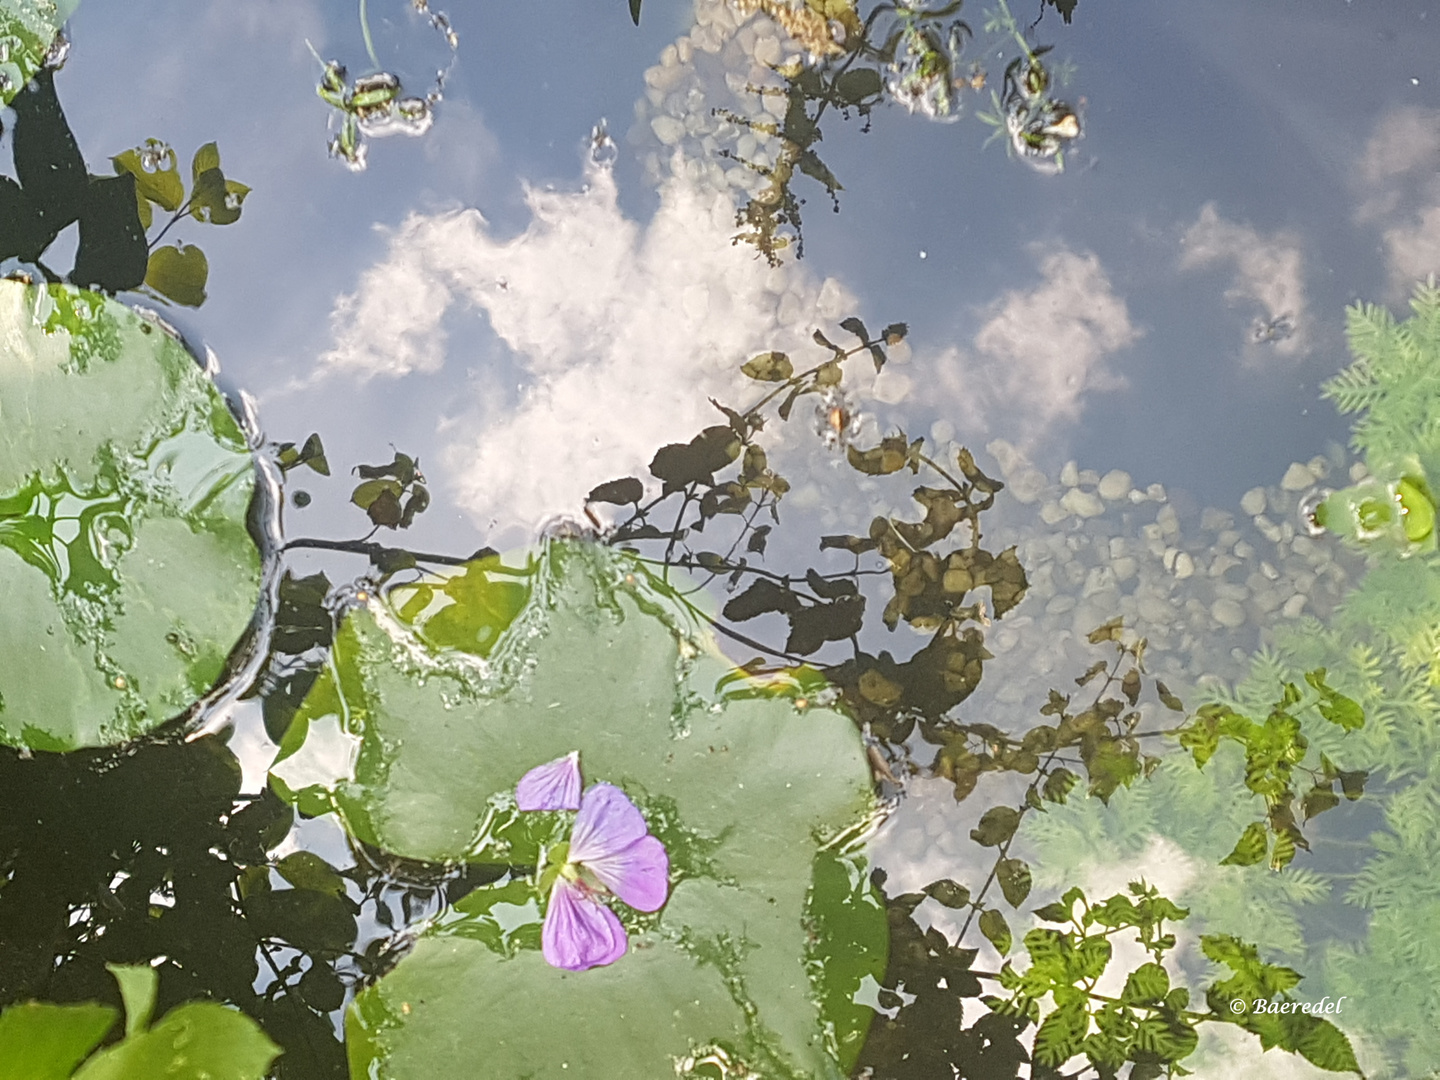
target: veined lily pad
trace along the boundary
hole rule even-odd
[[[490,562],[470,566],[462,598],[434,583],[401,587],[350,613],[336,638],[331,662],[295,718],[299,727],[340,725],[361,741],[352,777],[335,783],[326,794],[357,836],[406,857],[510,864],[511,874],[466,896],[449,916],[427,928],[413,953],[359,998],[349,1020],[352,1076],[482,1075],[497,1078],[585,1076],[669,1080],[677,1076],[838,1077],[855,1060],[872,1013],[851,999],[866,975],[882,975],[888,939],[884,910],[872,892],[861,856],[846,851],[843,838],[875,808],[863,746],[851,721],[834,712],[782,698],[719,696],[716,684],[729,672],[700,621],[634,559],[590,545],[550,544],[521,572]],[[654,917],[621,911],[631,936],[629,952],[609,966],[574,974],[547,966],[539,951],[542,905],[528,868],[570,825],[565,814],[521,814],[511,795],[526,770],[578,749],[586,782],[607,781],[623,787],[670,852],[672,890],[667,905]],[[434,648],[437,623],[490,643],[484,651]],[[522,583],[529,599],[519,608],[507,601]],[[476,629],[489,617],[499,639]]]
[[[254,613],[261,582],[261,557],[245,526],[255,475],[245,439],[221,396],[184,347],[164,330],[112,299],[67,287],[0,281],[0,596],[0,742],[49,751],[122,742],[184,712],[213,685]]]
[[[7,104],[25,85],[40,67],[61,27],[79,5],[79,0],[0,0],[0,45],[6,46],[0,54],[4,59],[0,61],[0,105]]]

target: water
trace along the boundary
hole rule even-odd
[[[1039,1076],[1035,1030],[981,1005],[1006,959],[1033,972],[1035,911],[1075,885],[1094,903],[1141,879],[1190,912],[1162,959],[1193,1013],[1257,995],[1237,985],[1206,1005],[1205,988],[1231,973],[1200,935],[1233,934],[1304,975],[1295,1001],[1347,998],[1334,1019],[1370,1077],[1425,1077],[1438,1067],[1430,907],[1433,625],[1425,418],[1436,408],[1423,374],[1386,384],[1401,427],[1362,445],[1320,386],[1348,364],[1345,306],[1376,302],[1403,316],[1415,282],[1440,270],[1436,18],[1428,3],[1274,5],[960,7],[931,19],[894,17],[896,65],[862,57],[822,93],[805,66],[847,62],[870,7],[646,0],[636,27],[623,4],[250,3],[243,8],[86,0],[51,57],[59,103],[92,174],[135,146],[142,193],[169,169],[208,210],[170,226],[168,297],[119,292],[175,325],[237,404],[279,492],[284,558],[267,562],[260,651],[227,658],[233,683],[190,723],[116,751],[29,745],[1,712],[0,1001],[121,1001],[104,963],[150,963],[160,974],[156,1014],[208,996],[252,1015],[279,1047],[284,1078],[480,1068],[478,1075],[647,1075],[734,1076]],[[660,917],[622,911],[631,953],[610,967],[562,978],[540,961],[535,862],[569,827],[507,818],[506,774],[578,747],[589,779],[623,782],[671,853],[676,892]],[[1210,1020],[1189,1066],[1205,1077],[1316,1075],[1329,1050],[1261,1053],[1254,1034]],[[1253,730],[1233,721],[1204,770],[1171,733],[1208,702],[1255,723],[1294,714],[1306,741],[1248,766]],[[1364,549],[1315,525],[1321,501],[1375,476],[1352,497]],[[1115,997],[1148,956],[1127,930],[1094,993]],[[712,784],[751,800],[708,816],[684,801]],[[87,248],[69,229],[42,260],[61,276]],[[158,448],[180,490],[195,488],[184,451]],[[818,857],[795,807],[809,807],[831,848]],[[180,203],[152,197],[152,244]],[[665,761],[716,732],[700,766]],[[569,557],[604,538],[636,555]],[[526,742],[553,719],[573,743]],[[833,736],[781,737],[844,715]],[[7,112],[0,172],[21,137]],[[581,1017],[558,1039],[545,1010]],[[1015,832],[988,810],[1026,807]]]

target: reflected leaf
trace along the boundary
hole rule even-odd
[[[858,104],[868,99],[877,98],[883,91],[883,84],[879,72],[869,68],[856,68],[845,72],[836,79],[835,88],[840,97],[848,104]]]
[[[651,473],[663,482],[665,493],[682,490],[693,483],[713,484],[715,472],[738,459],[742,443],[730,426],[717,425],[705,429],[687,444],[667,444],[656,453],[649,466]]]
[[[775,382],[783,382],[793,376],[793,365],[786,353],[774,351],[759,354],[741,366],[742,373],[758,381]]]
[[[44,69],[11,101],[15,116],[12,138],[13,155],[16,177],[43,221],[46,234],[51,239],[80,216],[84,204],[89,182],[85,164],[56,95],[53,70]]]
[[[202,305],[206,298],[205,288],[208,278],[208,262],[202,250],[195,245],[178,245],[158,247],[149,257],[144,283],[157,292],[178,304],[193,307]]]
[[[980,931],[1002,956],[1009,952],[1013,939],[1008,923],[999,909],[992,908],[984,911],[978,921]]]
[[[261,580],[260,556],[245,524],[255,479],[246,441],[219,393],[180,343],[114,300],[60,286],[35,287],[5,280],[0,291],[0,398],[7,410],[0,431],[0,585],[8,601],[0,612],[0,638],[7,661],[0,673],[0,742],[54,750],[103,745],[132,737],[186,711],[222,677],[232,649],[253,616]]]
[[[128,173],[135,178],[137,195],[144,223],[148,228],[149,203],[153,202],[166,211],[175,212],[183,202],[185,193],[184,182],[179,176],[177,157],[174,150],[159,140],[150,139],[143,145],[111,158],[115,171]]]
[[[348,1019],[352,1071],[371,1076],[462,1075],[481,1056],[494,1076],[548,1073],[564,1062],[577,1074],[673,1079],[676,1059],[717,1044],[773,1077],[833,1075],[844,1054],[855,1054],[869,1016],[851,1003],[863,977],[884,971],[885,919],[857,854],[817,864],[817,837],[835,836],[869,810],[873,799],[863,745],[849,720],[821,707],[799,712],[785,696],[709,696],[727,667],[714,657],[707,631],[665,585],[625,555],[577,543],[554,542],[521,567],[488,566],[524,587],[529,598],[492,644],[487,661],[425,644],[435,617],[405,607],[417,592],[400,589],[350,614],[336,639],[332,661],[296,718],[308,722],[344,715],[362,740],[354,777],[332,788],[341,819],[360,838],[407,857],[503,862],[517,868],[510,877],[472,889],[455,913],[425,933],[398,967],[360,995]],[[628,954],[607,967],[570,975],[547,965],[537,949],[544,896],[524,869],[569,828],[565,821],[514,811],[512,791],[527,770],[578,749],[588,779],[623,786],[667,849],[674,870],[669,903],[654,917],[620,911],[632,941]],[[677,639],[687,642],[688,664],[677,670]],[[832,1022],[838,1043],[827,1048],[821,1020]],[[455,578],[426,580],[434,597]]]
[[[644,488],[640,480],[632,477],[628,477],[597,485],[587,496],[586,502],[600,502],[619,505],[638,504],[644,495]]]
[[[128,174],[89,179],[79,223],[79,245],[70,279],[73,284],[115,292],[136,288],[145,280],[148,249],[136,206],[134,178]]]

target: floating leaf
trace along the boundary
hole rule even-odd
[[[0,1013],[0,1058],[5,1072],[0,1074],[22,1080],[69,1080],[76,1066],[89,1055],[115,1024],[117,1014],[114,1008],[96,1003],[71,1005],[59,1005],[44,1003],[25,1003],[10,1006]]]
[[[94,1055],[74,1075],[74,1080],[136,1080],[143,1077],[207,1078],[211,1080],[260,1080],[280,1051],[254,1020],[236,1011],[213,1002],[192,1002],[173,1009],[148,1031],[131,1037]]]
[[[0,84],[0,106],[9,104],[42,69],[43,62],[61,28],[79,4],[79,0],[37,0],[33,2],[14,2],[0,3],[0,38],[8,42],[6,62],[14,68]]]
[[[428,930],[394,971],[360,994],[348,1020],[352,1071],[369,1076],[465,1075],[479,1059],[494,1076],[559,1073],[561,1061],[575,1074],[674,1079],[675,1060],[717,1043],[770,1076],[833,1075],[840,1066],[827,1048],[817,1002],[850,1002],[865,975],[879,979],[885,968],[885,914],[870,893],[864,865],[847,855],[845,875],[817,869],[817,839],[854,825],[873,803],[862,740],[849,719],[821,707],[799,712],[783,697],[704,698],[730,668],[711,655],[707,627],[636,560],[589,545],[555,542],[517,573],[534,599],[511,621],[483,665],[466,655],[430,648],[399,613],[411,593],[404,590],[350,613],[335,640],[332,662],[295,718],[298,725],[343,717],[360,740],[352,778],[337,779],[332,795],[345,823],[363,840],[405,857],[533,863],[545,838],[508,829],[513,786],[532,767],[578,749],[587,780],[617,783],[638,803],[678,871],[669,900],[658,916],[631,925],[632,948],[614,964],[575,975],[548,966],[536,948],[542,900],[512,901],[504,934],[488,914],[482,887],[467,897],[466,910]],[[848,1006],[834,1024],[852,1054],[867,1011]],[[827,972],[813,983],[807,964],[826,954],[849,964],[838,986]],[[687,673],[677,677],[677,639],[701,643]]]
[[[158,973],[148,965],[137,965],[129,966],[112,964],[106,966],[118,984],[125,1007],[125,1035],[129,1037],[148,1028],[153,1011],[158,985]]]
[[[177,339],[112,299],[60,286],[34,287],[3,280],[0,289],[0,398],[0,588],[7,600],[0,612],[0,742],[53,751],[103,745],[131,738],[189,710],[226,672],[226,660],[254,615],[261,584],[261,559],[245,524],[254,482],[247,442],[217,390]],[[73,523],[56,529],[61,516]]]

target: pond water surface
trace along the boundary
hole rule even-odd
[[[86,0],[68,17],[68,46],[0,116],[0,271],[0,572],[13,601],[0,622],[0,1003],[122,1001],[106,963],[158,972],[157,1016],[208,999],[250,1015],[280,1052],[215,1077],[455,1077],[1155,1077],[1180,1061],[1201,1077],[1440,1076],[1440,802],[1440,572],[1432,529],[1440,451],[1440,15],[1428,2],[968,3],[928,9],[840,0],[538,0],[534,3]],[[621,786],[670,855],[667,901],[657,914],[617,904],[626,956],[588,971],[561,971],[539,947],[556,868],[604,894],[565,854],[572,818],[515,805],[521,774],[575,749],[588,781]],[[63,171],[26,170],[67,125],[91,175],[138,177],[148,284],[85,274],[87,218],[59,220]],[[146,312],[63,307],[70,277]],[[42,253],[16,240],[33,220],[61,223]],[[231,403],[226,411],[168,337],[179,336]]]

